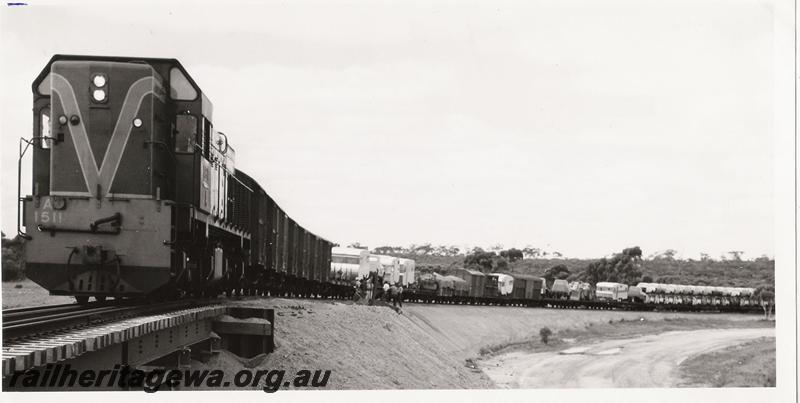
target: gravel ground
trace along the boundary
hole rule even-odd
[[[270,299],[240,301],[247,305],[276,308],[276,351],[257,364],[254,369],[284,369],[290,374],[302,369],[331,369],[331,374],[327,389],[441,389],[494,388],[498,386],[478,368],[484,363],[476,358],[485,347],[538,338],[539,328],[548,326],[557,334],[569,334],[588,329],[592,337],[598,337],[593,328],[606,329],[609,322],[617,323],[644,320],[671,330],[684,327],[698,327],[698,323],[707,323],[709,327],[764,327],[758,315],[666,313],[568,310],[407,304],[400,314],[386,307],[357,305],[348,302],[332,301]],[[220,354],[201,368],[219,368],[234,372],[249,364],[230,354]]]
[[[21,280],[23,281],[2,282],[2,293],[0,296],[3,308],[12,308],[42,305],[53,305],[71,303],[75,302],[74,297],[62,296],[51,296],[46,290],[30,280]]]

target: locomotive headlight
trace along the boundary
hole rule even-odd
[[[61,115],[58,119],[59,124],[64,125],[69,121],[65,115]]]
[[[99,102],[105,100],[106,96],[106,92],[101,89],[97,89],[93,91],[92,95],[94,99],[94,100]]]
[[[141,127],[143,122],[142,121],[140,118],[135,118],[133,121],[133,126],[137,128]]]
[[[106,82],[106,78],[102,75],[98,74],[93,77],[93,84],[97,87],[101,87],[105,86]]]

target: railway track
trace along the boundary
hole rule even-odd
[[[17,308],[3,309],[2,314],[3,323],[16,322],[39,316],[79,311],[87,307],[76,303],[69,304],[49,305],[27,307]],[[95,303],[92,306],[101,304]]]
[[[196,307],[217,302],[217,299],[191,300],[181,300],[158,303],[144,303],[140,301],[100,302],[85,305],[73,304],[53,305],[8,309],[4,309],[2,313],[3,323],[3,345],[17,340],[40,336],[44,334],[71,329],[76,329],[107,322],[191,307]]]
[[[6,309],[2,309],[3,344],[36,337],[59,331],[75,329],[108,322],[156,314],[164,312],[198,307],[248,299],[269,298],[303,298],[301,297],[268,296],[252,295],[243,293],[228,297],[218,296],[212,297],[180,299],[156,302],[139,299],[112,300],[82,304],[74,303],[70,304],[48,305]]]

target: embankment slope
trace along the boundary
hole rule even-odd
[[[566,334],[571,331],[602,328],[612,321],[679,321],[689,317],[694,324],[710,321],[727,323],[732,327],[758,327],[759,317],[754,315],[734,315],[539,309],[504,307],[434,305],[407,304],[400,315],[388,307],[358,305],[342,301],[290,300],[277,298],[244,300],[237,304],[274,308],[276,312],[276,351],[254,365],[254,369],[282,369],[290,373],[303,369],[332,370],[327,389],[455,389],[496,387],[489,377],[466,361],[479,356],[482,348],[538,338],[540,328],[547,326],[556,334]],[[237,371],[246,364],[229,354],[220,354],[202,366]]]

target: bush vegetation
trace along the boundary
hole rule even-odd
[[[4,233],[2,233],[2,281],[10,281],[19,280],[24,278],[24,254],[23,250],[24,244],[23,240],[18,236],[12,239],[8,239]]]
[[[544,344],[548,344],[549,338],[552,334],[552,332],[548,327],[545,327],[541,328],[539,333],[541,340]]]

